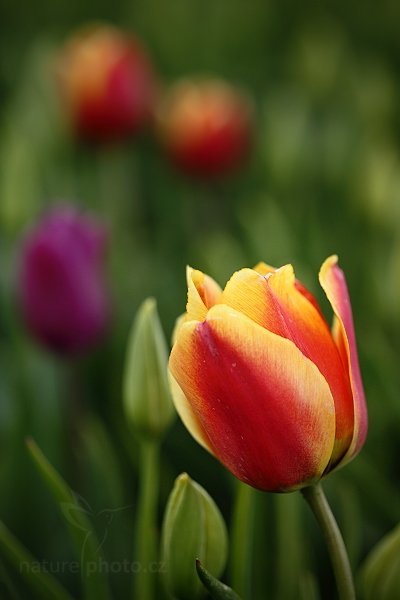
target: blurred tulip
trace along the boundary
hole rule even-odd
[[[149,121],[152,115],[156,92],[155,76],[148,57],[138,40],[113,27],[105,25],[99,25],[85,28],[78,32],[68,41],[59,58],[57,66],[57,72],[61,93],[73,127],[78,136],[96,142],[106,142],[120,139],[134,133]]]
[[[104,332],[110,316],[109,296],[103,271],[105,258],[106,232],[102,226],[90,218],[79,214],[74,207],[65,205],[56,208],[41,221],[28,235],[23,245],[18,282],[18,294],[24,320],[27,326],[34,336],[50,349],[58,353],[71,354],[83,352],[98,341]]]
[[[205,490],[184,472],[176,479],[174,487],[169,498],[164,518],[162,533],[162,557],[166,564],[164,580],[167,590],[176,600],[197,600],[205,597],[207,593],[196,573],[196,558],[200,560],[215,577],[219,577],[224,569],[226,563],[228,543],[226,527],[220,511],[213,500]]]
[[[239,168],[248,155],[251,143],[252,131],[252,105],[248,96],[222,80],[209,79],[204,81],[189,80],[178,83],[167,94],[158,111],[158,126],[161,139],[169,156],[174,163],[185,172],[202,177],[219,176]]]
[[[188,269],[188,299],[186,316],[178,322],[175,341],[170,358],[171,381],[174,399],[179,414],[193,436],[241,480],[259,489],[269,491],[289,491],[313,484],[329,472],[351,460],[359,451],[365,440],[367,429],[367,414],[358,361],[351,309],[344,275],[337,265],[337,256],[327,258],[321,268],[320,281],[335,314],[333,332],[329,328],[314,297],[295,277],[291,264],[277,270],[262,263],[251,269],[242,269],[233,275],[223,291],[211,278],[198,271]]]

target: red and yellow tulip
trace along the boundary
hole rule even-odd
[[[156,77],[149,56],[138,39],[113,26],[102,24],[92,24],[77,30],[68,40],[60,52],[56,66],[57,79],[62,102],[74,133],[82,139],[97,143],[108,143],[117,141],[132,135],[148,124],[152,117],[157,93]]]
[[[159,137],[168,157],[180,169],[187,174],[205,179],[217,178],[237,171],[247,159],[251,149],[253,133],[253,108],[251,99],[247,93],[223,80],[215,78],[194,78],[177,82],[168,90],[159,106],[157,117]]]
[[[176,408],[186,426],[195,439],[213,454],[239,479],[256,488],[268,491],[289,491],[313,484],[328,473],[350,461],[362,448],[367,432],[367,413],[358,360],[351,307],[344,274],[338,266],[336,255],[325,260],[318,277],[333,310],[334,320],[331,331],[314,297],[296,278],[291,264],[275,269],[261,262],[253,269],[246,268],[234,273],[223,291],[213,279],[199,271],[188,268],[188,298],[186,314],[179,320],[170,359],[171,384]]]

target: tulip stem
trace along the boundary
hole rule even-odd
[[[139,567],[134,579],[134,589],[133,598],[143,600],[153,600],[156,596],[156,577],[155,568],[158,557],[157,552],[157,540],[156,529],[159,482],[159,441],[142,440],[140,446],[139,473],[139,494],[137,514],[135,561]]]
[[[231,535],[231,558],[230,562],[231,584],[237,593],[244,598],[251,598],[251,593],[250,586],[252,557],[253,553],[255,514],[255,490],[249,486],[237,480],[235,493],[236,492],[232,522]]]
[[[301,489],[301,492],[308,503],[317,520],[325,539],[330,556],[339,594],[340,600],[355,600],[355,589],[349,559],[340,530],[323,491],[321,484],[318,484]]]

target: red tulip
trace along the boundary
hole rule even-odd
[[[57,72],[62,96],[74,130],[82,138],[97,142],[107,142],[125,137],[135,132],[148,122],[153,112],[156,88],[154,74],[149,60],[139,41],[110,26],[103,25],[84,29],[73,36],[67,43],[59,59]]]
[[[109,320],[110,312],[109,293],[105,282],[104,269],[106,234],[105,229],[93,220],[79,214],[72,206],[59,206],[43,219],[28,235],[22,248],[18,285],[19,302],[24,320],[31,333],[49,349],[58,353],[71,355],[83,352],[98,342],[104,333]]]
[[[170,361],[171,380],[176,407],[183,421],[196,440],[213,454],[239,479],[258,489],[269,491],[289,491],[313,484],[328,473],[350,461],[362,448],[367,432],[367,414],[357,355],[351,308],[344,275],[337,265],[337,256],[326,259],[320,270],[320,281],[334,312],[333,331],[329,328],[314,297],[295,278],[291,264],[276,270],[261,263],[253,269],[243,269],[235,273],[222,291],[212,279],[198,271],[188,269],[188,301],[186,314],[178,323]]]
[[[172,161],[185,172],[202,177],[219,176],[236,169],[241,165],[248,155],[251,143],[252,131],[252,107],[248,97],[225,82],[215,79],[200,81],[185,81],[175,85],[166,96],[159,110],[158,117],[160,136],[167,152]]]

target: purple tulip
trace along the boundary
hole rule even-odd
[[[103,226],[90,218],[79,213],[74,206],[63,205],[55,208],[27,235],[22,251],[18,288],[19,299],[25,323],[34,336],[50,349],[58,353],[71,355],[83,352],[96,343],[104,333],[110,316],[110,300],[104,274],[104,265],[106,245],[106,232]]]

